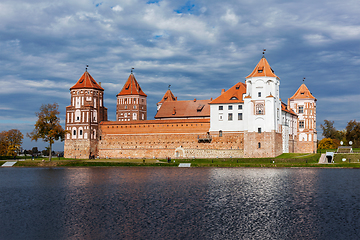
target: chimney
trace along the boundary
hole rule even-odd
[[[100,88],[101,86],[101,82],[99,82]]]
[[[177,101],[177,97],[175,97],[176,102]]]
[[[194,98],[194,102],[196,102],[196,98]]]
[[[225,89],[222,89],[221,92],[222,95],[225,91]]]

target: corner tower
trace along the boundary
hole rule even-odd
[[[135,77],[132,71],[121,91],[117,94],[117,98],[116,121],[126,121],[147,120],[147,104],[146,100],[147,96],[142,90]]]
[[[292,97],[288,99],[288,104],[293,111],[298,114],[298,132],[297,147],[296,152],[313,153],[317,152],[317,142],[316,119],[316,103],[317,99],[313,96],[305,84],[303,83]]]
[[[246,93],[244,99],[244,157],[273,157],[282,154],[281,131],[281,102],[279,94],[280,78],[276,76],[265,57],[263,56],[252,72],[246,78]]]
[[[107,108],[104,107],[103,94],[104,96],[104,90],[86,70],[74,86],[70,87],[71,101],[71,105],[66,107],[66,116],[65,129],[69,131],[69,132],[66,136],[64,147],[64,157],[69,158],[89,158],[90,155],[97,155],[97,137],[99,134],[99,123],[102,121],[107,121]]]

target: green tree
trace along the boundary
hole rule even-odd
[[[42,105],[39,112],[36,113],[38,120],[36,121],[34,130],[30,133],[27,134],[27,136],[36,141],[39,139],[41,139],[45,142],[49,143],[50,152],[55,141],[59,140],[63,141],[65,139],[65,135],[66,131],[61,127],[60,122],[58,107],[59,107],[57,103]],[[49,161],[51,161],[51,154],[49,154]]]
[[[326,138],[337,139],[337,131],[335,127],[332,125],[334,125],[334,121],[324,120],[324,126],[322,123],[320,126],[323,131],[322,135]]]
[[[360,122],[356,122],[356,120],[353,120],[349,121],[346,127],[346,140],[347,142],[352,141],[353,143],[353,147],[360,147]]]

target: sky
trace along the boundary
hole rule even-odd
[[[148,119],[153,119],[156,113],[156,103],[161,100],[169,85],[179,100],[218,98],[223,88],[228,89],[238,82],[244,82],[261,58],[264,48],[266,58],[280,80],[280,95],[284,103],[293,95],[305,79],[305,83],[317,100],[317,129],[321,139],[320,125],[327,119],[335,122],[334,126],[339,130],[344,129],[350,120],[360,120],[360,89],[359,84],[360,54],[360,5],[358,0],[295,0],[232,0],[172,0],[153,1],[145,0],[119,0],[115,1],[69,0],[54,1],[42,0],[1,0],[0,8],[0,131],[19,129],[25,135],[33,130],[37,119],[35,114],[43,104],[58,102],[61,121],[64,128],[65,109],[70,103],[69,88],[75,84],[89,64],[88,71],[97,82],[101,82],[105,92],[104,104],[108,109],[108,120],[115,120],[116,98],[133,68],[135,76],[148,98]],[[30,149],[37,146],[41,151],[47,144],[40,141],[32,142],[24,136],[23,149]],[[63,143],[55,143],[54,150],[63,150]]]

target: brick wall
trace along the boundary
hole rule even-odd
[[[246,143],[244,147],[244,157],[249,158],[271,157],[275,157],[282,154],[282,137],[281,133],[269,132],[264,132],[260,133],[254,132],[244,132],[244,142]],[[258,146],[260,142],[260,147]]]

